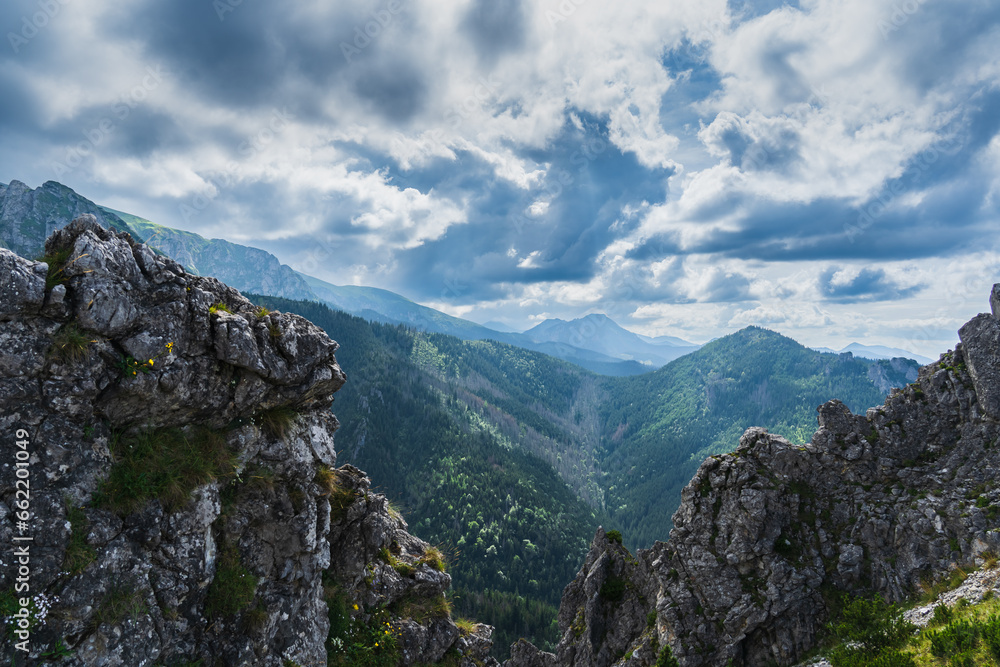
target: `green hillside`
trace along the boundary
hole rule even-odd
[[[608,399],[601,405],[602,439],[599,465],[606,474],[608,511],[631,545],[646,547],[656,540],[665,540],[682,490],[707,455],[733,450],[746,427],[762,426],[799,444],[809,439],[816,427],[816,406],[837,397],[857,413],[883,402],[885,397],[869,377],[870,369],[877,364],[896,387],[916,378],[917,363],[907,360],[901,364],[911,377],[900,374],[888,361],[874,362],[846,355],[825,354],[810,350],[791,339],[765,329],[750,327],[718,339],[652,373],[636,377],[608,379],[604,384]]]
[[[751,327],[719,339],[653,373],[625,378],[600,377],[558,359],[495,341],[473,341],[370,322],[312,303],[253,297],[268,308],[297,312],[325,328],[342,346],[337,355],[349,379],[333,407],[343,425],[336,438],[341,459],[368,471],[375,484],[401,507],[415,533],[455,553],[453,568],[460,611],[498,626],[498,646],[504,647],[522,635],[543,644],[556,638],[551,624],[561,591],[574,574],[596,525],[621,529],[630,545],[644,546],[667,538],[680,493],[706,455],[734,449],[747,426],[764,426],[799,443],[815,430],[817,405],[837,396],[857,412],[885,400],[870,375],[900,387],[915,376],[916,363],[877,362],[810,350],[772,331]]]
[[[564,432],[554,415],[569,410],[583,372],[561,361],[500,344],[462,341],[453,337],[417,332],[403,327],[368,322],[319,304],[256,296],[252,299],[270,309],[299,313],[325,329],[341,346],[336,355],[349,380],[337,394],[333,410],[343,425],[336,435],[339,463],[353,463],[368,473],[377,489],[391,498],[419,537],[439,545],[450,557],[458,613],[495,625],[496,654],[501,657],[521,635],[543,646],[558,640],[554,619],[562,589],[574,576],[601,517],[575,494],[550,466],[527,448],[529,440],[556,442],[567,448],[573,447],[572,433]],[[519,363],[514,356],[527,355]]]

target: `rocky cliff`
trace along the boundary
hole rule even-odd
[[[29,261],[0,248],[0,598],[6,642],[0,642],[0,661],[17,665],[325,665],[434,663],[443,660],[467,666],[489,664],[490,627],[452,622],[444,592],[451,582],[437,551],[407,532],[405,523],[354,467],[335,468],[333,395],[346,379],[335,358],[337,344],[304,318],[257,308],[218,280],[190,275],[177,263],[84,215],[47,239],[45,262]]]
[[[876,592],[895,602],[917,591],[920,582],[945,577],[953,568],[982,562],[983,554],[1000,552],[1000,446],[1000,286],[994,286],[990,299],[992,313],[979,315],[960,329],[961,345],[921,370],[914,383],[892,393],[883,405],[856,416],[835,399],[819,408],[819,428],[806,446],[794,446],[781,437],[758,428],[747,429],[734,453],[707,458],[685,489],[668,541],[633,555],[621,546],[619,536],[598,531],[579,576],[566,588],[558,617],[562,636],[555,653],[543,653],[524,641],[515,646],[507,667],[639,665],[670,664],[670,654],[683,666],[792,664],[814,645],[841,594],[870,595]]]

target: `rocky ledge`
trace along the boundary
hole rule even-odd
[[[747,429],[734,453],[707,458],[684,491],[668,541],[631,555],[621,544],[620,536],[599,531],[579,575],[565,590],[558,618],[562,636],[555,653],[542,652],[524,641],[515,646],[507,667],[652,665],[672,654],[682,667],[791,665],[815,644],[833,605],[843,594],[880,595],[894,602],[916,593],[921,582],[943,578],[955,567],[974,565],[1000,552],[1000,446],[1000,284],[991,293],[992,313],[979,315],[960,329],[961,345],[921,370],[915,383],[892,393],[883,405],[856,416],[837,400],[819,406],[819,427],[809,443],[799,447],[760,428]]]
[[[252,665],[273,666],[350,664],[362,653],[405,665],[446,661],[467,666],[489,664],[490,627],[452,622],[444,594],[451,582],[435,549],[406,532],[406,524],[370,486],[363,473],[349,466],[337,470],[333,436],[338,424],[328,408],[345,377],[335,358],[337,343],[302,317],[257,308],[236,291],[211,278],[194,276],[124,234],[101,227],[92,216],[83,216],[48,238],[45,262],[29,261],[0,248],[0,535],[0,605],[8,641],[0,643],[0,661],[13,664],[108,665]]]

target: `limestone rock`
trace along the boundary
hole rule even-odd
[[[68,654],[58,664],[76,667],[191,663],[265,666],[327,664],[330,590],[349,596],[357,622],[388,606],[405,665],[434,662],[457,650],[469,664],[489,664],[490,630],[484,626],[464,636],[439,602],[452,581],[427,555],[430,547],[412,535],[360,471],[347,466],[337,471],[333,435],[339,423],[327,409],[346,378],[334,357],[338,346],[320,329],[297,315],[264,312],[220,281],[188,274],[181,266],[86,215],[53,233],[45,247],[57,266],[26,260],[0,248],[0,429],[5,439],[0,467],[0,543],[12,545],[15,537],[30,536],[30,641],[17,661],[43,665],[43,654],[63,646]],[[15,588],[9,548],[0,559],[0,596]],[[108,499],[114,494],[140,494],[133,505],[115,505]],[[29,509],[20,508],[17,490],[30,482]],[[0,643],[0,662],[14,659],[14,643]],[[133,456],[138,462],[129,478],[114,477]],[[153,464],[150,452],[162,447],[166,463]],[[156,494],[142,490],[168,479]]]

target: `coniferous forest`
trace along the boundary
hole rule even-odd
[[[597,525],[621,530],[628,546],[643,547],[667,538],[681,490],[707,455],[734,449],[747,426],[765,426],[797,443],[808,439],[815,427],[815,407],[836,396],[857,412],[883,401],[885,395],[872,380],[878,376],[899,387],[915,377],[916,363],[908,360],[872,361],[810,350],[779,334],[755,326],[718,339],[656,371],[632,377],[602,377],[558,359],[495,341],[471,341],[363,320],[316,303],[255,296],[254,300],[270,309],[298,313],[324,328],[341,346],[336,355],[349,380],[337,394],[333,409],[342,425],[337,435],[338,463],[351,463],[368,472],[376,489],[386,494],[420,537],[438,545],[449,557],[454,604],[458,613],[496,626],[495,654],[501,656],[519,636],[549,647],[559,638],[554,618],[563,587],[574,577]]]

